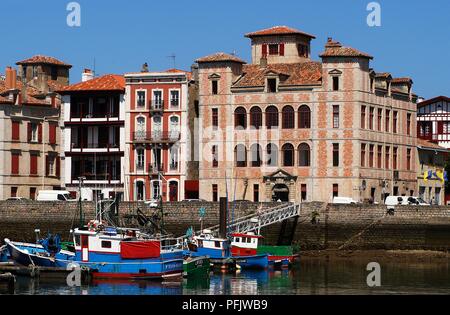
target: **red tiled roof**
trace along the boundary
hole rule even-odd
[[[443,150],[447,150],[443,147],[438,145],[438,144],[419,138],[417,138],[417,145],[424,148],[438,149]]]
[[[66,86],[67,85],[64,85],[54,80],[48,80],[47,82],[50,90],[53,91],[55,91],[60,90]]]
[[[218,62],[229,61],[245,64],[246,62],[234,55],[228,54],[221,52],[213,54],[203,57],[196,60],[197,63]]]
[[[73,66],[71,65],[63,62],[53,57],[41,55],[36,55],[32,57],[15,63],[18,65],[27,64],[47,64],[63,66],[70,68]]]
[[[263,68],[259,65],[244,65],[243,70],[243,74],[233,86],[234,87],[247,87],[264,86],[267,72],[273,72],[281,74],[280,81],[280,86],[299,85],[321,84],[322,74],[322,66],[320,62],[302,62],[304,63],[286,64],[270,64]]]
[[[408,77],[404,77],[400,78],[393,78],[391,82],[394,84],[408,83],[412,83],[412,79]]]
[[[250,38],[258,36],[279,35],[301,35],[306,36],[312,38],[316,38],[315,36],[298,30],[296,29],[285,26],[274,26],[274,27],[253,32],[245,34],[245,38],[246,37]]]
[[[382,73],[376,73],[375,77],[378,78],[389,78],[387,77],[391,76],[391,74],[386,72]]]
[[[123,75],[119,75],[107,74],[109,75],[104,75],[84,82],[80,82],[75,84],[64,87],[56,91],[57,92],[63,94],[70,92],[85,91],[125,91],[125,80]]]
[[[320,57],[360,57],[364,58],[373,59],[374,58],[370,55],[365,53],[351,47],[345,47],[339,42],[333,41],[332,38],[329,38],[327,43],[325,46],[325,50],[321,55],[320,53]]]

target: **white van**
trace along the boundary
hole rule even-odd
[[[402,205],[414,205],[425,206],[429,206],[430,204],[424,201],[422,198],[410,196],[388,196],[385,201],[385,205],[386,205],[388,210],[392,210],[395,206]]]
[[[39,201],[76,201],[76,199],[71,197],[70,193],[69,191],[57,190],[41,190],[40,192],[39,190],[36,200]]]
[[[358,202],[351,198],[347,197],[334,197],[332,203],[335,204],[358,204]]]

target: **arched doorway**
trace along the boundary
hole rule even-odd
[[[289,189],[287,185],[283,184],[277,184],[273,187],[272,192],[272,200],[274,201],[289,202]]]

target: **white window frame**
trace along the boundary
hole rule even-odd
[[[179,89],[170,89],[169,92],[169,108],[177,109],[181,109],[181,90]],[[178,92],[178,104],[176,105],[172,105],[172,92]]]
[[[145,89],[137,89],[135,92],[135,108],[138,109],[144,109],[148,106],[146,106],[147,102],[147,90]],[[143,106],[139,106],[138,104],[139,96],[139,92],[144,92],[144,104]]]

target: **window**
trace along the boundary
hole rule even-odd
[[[37,172],[38,158],[37,154],[30,154],[30,175],[37,175]]]
[[[374,166],[374,145],[371,144],[369,147],[369,167],[373,168]]]
[[[411,170],[411,149],[408,148],[407,151],[407,170]]]
[[[145,197],[144,181],[137,181],[136,184],[136,188],[135,197],[137,201],[143,201]]]
[[[269,44],[269,55],[278,55],[279,53],[279,45],[277,44]]]
[[[339,105],[333,105],[333,128],[337,129],[338,127],[339,129]]]
[[[333,91],[338,91],[339,89],[339,77],[337,76],[333,76],[332,79],[333,87]]]
[[[399,148],[395,147],[393,149],[393,169],[396,170],[397,170],[398,167],[397,162],[397,157],[398,149]]]
[[[11,155],[11,174],[15,175],[19,174],[19,171],[20,153],[16,152],[12,152]]]
[[[302,44],[298,44],[297,48],[298,50],[298,55],[301,57],[308,58],[308,48],[307,46]]]
[[[217,108],[213,108],[212,111],[212,125],[214,129],[217,129],[218,127],[218,110]]]
[[[301,167],[305,167],[310,166],[310,148],[308,144],[304,143],[303,143],[298,146],[299,161],[298,164]]]
[[[380,145],[378,145],[377,154],[377,168],[381,169],[382,167],[382,146]]]
[[[103,248],[110,249],[112,246],[111,241],[101,241],[101,247]]]
[[[285,106],[282,110],[282,128],[285,129],[293,129],[295,124],[294,122],[295,116],[294,109],[290,106]]]
[[[158,90],[154,90],[156,91],[153,91],[153,109],[162,109],[163,107],[163,100],[162,91]]]
[[[361,129],[365,129],[366,127],[366,106],[361,106],[361,119],[360,117],[361,123]]]
[[[283,166],[288,167],[294,166],[294,149],[293,145],[288,143],[288,144],[283,145],[282,149],[283,159]]]
[[[17,193],[18,187],[11,187],[11,197],[17,197]]]
[[[301,199],[302,201],[306,201],[307,199],[307,185],[305,184],[301,184]]]
[[[247,165],[247,153],[245,145],[241,144],[238,144],[235,148],[235,166],[238,167],[246,167]]]
[[[279,125],[278,113],[278,109],[274,106],[269,106],[266,110],[266,125],[267,129],[277,128]]]
[[[270,93],[276,93],[277,91],[277,79],[275,78],[271,78],[267,79],[267,92]]]
[[[36,198],[36,187],[30,187],[30,198],[31,200],[35,200]]]
[[[385,112],[385,132],[390,132],[390,110],[386,109]]]
[[[55,156],[51,155],[47,155],[46,160],[47,158],[46,165],[46,176],[55,176]]]
[[[377,130],[380,131],[382,130],[382,109],[378,109],[378,113],[377,126]]]
[[[397,131],[397,127],[398,113],[399,112],[395,111],[393,113],[393,133],[397,133],[398,129]]]
[[[278,166],[278,148],[275,144],[271,143],[269,144],[268,144],[266,148],[267,156],[267,165],[273,167]]]
[[[58,68],[56,66],[52,66],[54,67],[51,67],[51,79],[53,80],[57,80],[58,76]]]
[[[220,245],[220,241],[216,241],[214,242],[215,246],[214,244],[215,248],[220,248],[221,246]]]
[[[217,145],[213,145],[212,148],[212,166],[213,168],[217,168],[218,166],[218,158]]]
[[[258,107],[252,107],[250,111],[250,126],[256,129],[260,129],[262,125],[262,110]]]
[[[145,107],[146,102],[145,97],[146,99],[146,92],[144,91],[137,91],[137,104],[136,102],[137,107]]]
[[[338,184],[333,184],[333,198],[336,197],[340,196],[339,195],[339,188]]]
[[[246,129],[247,125],[247,117],[245,108],[241,107],[237,107],[234,113],[235,123],[235,128],[238,129]]]
[[[370,107],[369,112],[369,129],[371,130],[375,129],[372,127],[374,127],[373,122],[374,124],[374,108],[372,107]]]
[[[144,156],[145,152],[144,148],[137,148],[136,151],[136,170],[144,170],[145,157]]]
[[[386,169],[390,169],[390,147],[386,147],[385,150],[385,167]]]
[[[170,91],[170,105],[173,107],[178,107],[179,105],[179,91],[177,90],[174,90]]]
[[[12,140],[15,141],[19,141],[20,139],[20,122],[18,121],[12,121]]]
[[[366,144],[362,143],[361,146],[361,167],[365,167],[366,165]]]
[[[152,198],[158,201],[161,196],[160,186],[160,182],[158,181],[153,181],[152,186]]]
[[[253,201],[255,202],[259,202],[259,184],[254,184],[253,187]]]
[[[411,133],[411,115],[409,112],[407,115],[407,135],[409,135],[410,137]]]
[[[42,132],[41,125],[36,123],[29,123],[28,126],[28,141],[31,142],[41,142],[42,138]]]
[[[250,149],[251,153],[251,166],[254,167],[259,167],[261,166],[261,162],[262,150],[259,144],[253,144]]]
[[[301,105],[298,111],[299,117],[298,121],[299,119],[298,127],[301,129],[307,129],[311,128],[311,112],[309,107],[305,105]]]
[[[212,93],[213,95],[217,95],[218,93],[218,82],[217,80],[213,80],[211,81],[212,89]]]
[[[339,144],[335,143],[333,145],[333,167],[338,167],[339,165]]]
[[[213,184],[212,187],[212,200],[213,202],[217,202],[218,200],[218,186],[217,184]]]

